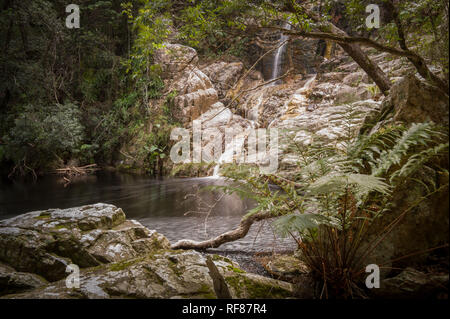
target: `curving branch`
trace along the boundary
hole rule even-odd
[[[170,249],[201,249],[216,248],[225,243],[235,241],[242,238],[246,236],[249,230],[253,223],[263,220],[268,219],[276,217],[268,212],[260,212],[243,218],[237,228],[233,230],[229,231],[209,240],[201,241],[185,240],[181,240],[172,245]]]

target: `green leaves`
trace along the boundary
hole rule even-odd
[[[14,121],[14,126],[4,138],[6,142],[5,157],[10,159],[17,163],[28,158],[28,166],[35,168],[39,168],[48,166],[49,162],[55,160],[57,154],[64,159],[70,158],[70,155],[78,152],[84,137],[84,128],[80,122],[80,113],[78,108],[75,104],[69,103],[64,104],[46,105],[26,105]]]
[[[336,175],[330,174],[320,178],[308,187],[308,191],[313,195],[326,195],[332,193],[336,193],[340,194],[344,192],[346,188],[350,188],[359,196],[370,193],[372,191],[384,194],[389,194],[389,185],[385,183],[383,178],[376,177],[371,175],[357,174],[350,174]]]
[[[432,123],[420,123],[418,124],[412,124],[410,128],[404,132],[400,138],[398,139],[393,147],[380,153],[380,157],[376,164],[372,164],[372,174],[375,176],[381,176],[387,173],[391,167],[395,166],[400,164],[404,158],[408,156],[409,152],[416,147],[426,147],[432,143],[437,138],[443,134],[435,129],[435,125]]]
[[[424,165],[432,160],[432,159],[437,158],[444,156],[449,153],[449,142],[441,144],[434,147],[426,149],[420,152],[409,157],[405,164],[402,165],[400,169],[396,170],[390,177],[390,183],[397,183],[398,179],[405,178],[413,175],[420,170],[424,170]]]
[[[297,234],[303,234],[307,230],[312,230],[317,228],[322,225],[326,225],[341,229],[339,222],[336,218],[317,214],[310,213],[300,214],[295,213],[291,214],[277,218],[277,220],[272,223],[276,232],[282,237],[287,237],[291,235]]]

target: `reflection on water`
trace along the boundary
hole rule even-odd
[[[204,190],[204,186],[224,184],[222,180],[211,178],[173,179],[158,180],[142,176],[103,172],[96,175],[79,178],[67,187],[64,187],[62,181],[54,176],[48,176],[41,179],[36,183],[28,182],[0,182],[0,220],[35,210],[41,210],[51,208],[68,208],[101,202],[115,205],[123,209],[128,218],[136,219],[149,228],[154,229],[163,234],[172,242],[181,239],[203,240],[232,229],[238,225],[241,218],[253,204],[249,201],[243,200],[235,195],[223,195],[218,191]],[[281,240],[276,240],[270,226],[270,222],[265,221],[254,225],[246,238],[221,246],[221,250],[267,251],[293,249],[295,245],[291,239]],[[207,216],[205,212],[215,205]]]

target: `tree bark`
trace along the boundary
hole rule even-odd
[[[345,52],[360,66],[377,85],[380,89],[383,94],[386,95],[388,94],[392,84],[387,76],[377,64],[370,60],[366,53],[364,53],[359,45],[355,43],[344,43],[338,42]],[[324,29],[329,29],[332,33],[342,37],[348,37],[347,33],[337,27],[329,22],[321,27],[323,32]]]
[[[397,27],[397,32],[399,37],[398,42],[402,50],[403,50],[412,54],[406,58],[414,65],[418,72],[423,78],[428,80],[436,86],[442,91],[446,94],[448,94],[449,87],[447,83],[432,72],[431,71],[422,57],[410,51],[406,43],[406,38],[402,24],[400,20],[399,13],[397,8],[391,0],[387,2],[389,8],[392,12],[394,21]]]
[[[402,50],[396,48],[385,46],[368,38],[356,37],[351,37],[345,32],[330,22],[323,22],[317,14],[309,10],[305,7],[301,5],[302,9],[310,19],[319,24],[319,30],[323,32],[299,32],[299,34],[308,37],[328,39],[338,42],[339,44],[372,79],[378,86],[385,96],[392,85],[386,75],[377,64],[373,63],[361,49],[358,43],[365,44],[379,50],[393,54],[407,57],[410,62],[414,65],[420,75],[437,87],[447,96],[449,87],[448,83],[440,78],[429,69],[424,59],[419,55],[409,50],[406,45],[406,38],[399,18],[398,11],[391,1],[386,2],[391,10],[396,24],[399,36],[399,43]],[[290,2],[286,2],[286,10],[297,15],[297,10]]]
[[[346,44],[340,43],[340,45],[344,50],[368,75],[377,85],[381,91],[384,95],[388,95],[389,91],[391,87],[391,83],[386,75],[377,64],[373,63],[358,45],[352,44]]]
[[[239,225],[236,229],[229,231],[214,238],[208,240],[202,241],[185,240],[181,240],[177,242],[170,247],[173,249],[201,249],[216,248],[225,243],[235,241],[242,238],[246,236],[250,228],[253,223],[258,221],[275,217],[268,212],[260,212],[246,218],[244,217],[241,221]]]

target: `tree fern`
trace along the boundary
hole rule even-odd
[[[347,156],[349,160],[353,162],[354,166],[351,167],[356,171],[359,171],[367,164],[374,166],[378,160],[382,152],[392,147],[400,136],[404,130],[404,126],[389,126],[369,135],[364,134],[359,136],[354,143],[350,144],[347,151]]]

